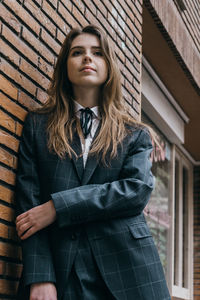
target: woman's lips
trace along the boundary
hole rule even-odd
[[[87,66],[89,67],[85,66],[87,67],[82,68],[81,71],[88,72],[93,71],[97,71],[91,67]]]

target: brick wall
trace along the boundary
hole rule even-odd
[[[180,2],[180,0],[173,0],[185,25],[193,41],[199,52],[200,52],[200,1],[198,0],[191,0],[183,1],[184,5],[183,9]]]
[[[194,168],[194,300],[199,300],[200,298],[200,166]]]
[[[101,26],[108,34],[115,48],[122,73],[122,80],[125,104],[130,106],[131,113],[138,119],[140,112],[140,101],[141,91],[140,87],[141,75],[141,34],[142,12],[142,0],[128,1],[123,0],[115,1],[106,0],[102,1],[93,0],[80,1],[58,0],[0,0],[0,33],[2,37],[0,41],[0,299],[14,299],[19,277],[21,273],[21,260],[20,245],[15,233],[14,216],[14,189],[17,164],[17,154],[20,137],[23,126],[23,121],[28,110],[38,106],[47,99],[46,91],[51,77],[56,58],[67,31],[72,27],[78,27],[91,23]]]
[[[164,0],[144,0],[144,3],[150,12],[153,18],[160,30],[183,70],[195,89],[199,95],[200,93],[200,70],[199,68],[200,62],[200,4],[198,0],[189,0],[185,1],[179,0],[168,1]],[[177,3],[184,2],[186,9],[185,11],[181,11]]]

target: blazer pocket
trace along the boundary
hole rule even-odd
[[[143,223],[140,223],[136,224],[132,224],[128,225],[129,227],[129,229],[132,235],[135,239],[139,239],[143,238],[150,237],[152,236],[148,227],[147,224]]]

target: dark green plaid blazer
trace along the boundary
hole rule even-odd
[[[105,166],[93,155],[89,156],[84,170],[82,157],[70,159],[67,154],[63,160],[48,151],[46,128],[48,116],[34,113],[29,113],[26,119],[19,150],[19,157],[16,192],[16,199],[17,215],[33,207],[52,199],[54,203],[57,215],[57,219],[55,223],[22,242],[23,258],[23,281],[25,286],[38,282],[55,282],[58,293],[58,299],[61,300],[75,256],[81,231],[85,229],[95,259],[105,283],[115,298],[120,300],[133,299],[163,300],[170,299],[158,253],[143,214],[143,210],[149,199],[154,183],[154,179],[151,172],[151,163],[149,159],[152,148],[151,140],[147,129],[139,127],[133,128],[118,149],[118,155],[109,162],[109,166]],[[75,132],[72,147],[76,153],[82,152],[79,137]]]

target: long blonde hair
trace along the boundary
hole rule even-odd
[[[72,85],[69,80],[67,72],[67,60],[72,42],[79,34],[86,33],[92,34],[98,37],[100,41],[100,45],[108,67],[108,77],[106,81],[102,86],[101,91],[101,99],[99,108],[101,117],[101,123],[100,130],[96,138],[93,142],[89,154],[101,154],[104,162],[107,154],[109,153],[109,159],[115,157],[117,154],[117,147],[123,140],[127,134],[127,124],[138,124],[125,110],[121,90],[120,72],[117,63],[116,57],[108,39],[101,29],[93,25],[89,25],[81,29],[72,29],[66,37],[60,51],[57,61],[48,93],[49,96],[47,102],[37,111],[40,113],[49,113],[47,130],[48,134],[48,146],[49,150],[55,152],[59,157],[63,158],[67,152],[71,159],[73,153],[76,157],[77,156],[70,144],[73,139],[74,128],[78,128],[77,123],[78,121],[74,113],[74,106]],[[81,135],[80,130],[78,130],[79,135]]]

